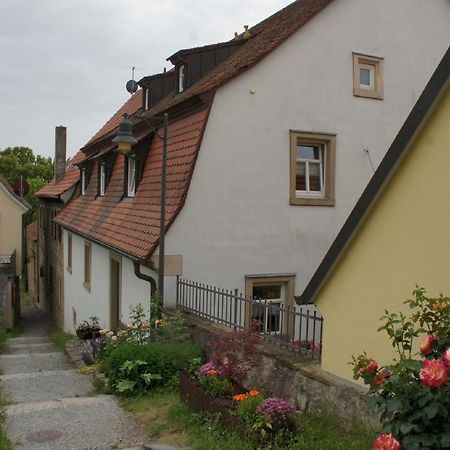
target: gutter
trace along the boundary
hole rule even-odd
[[[137,278],[141,279],[150,283],[151,291],[151,296],[155,291],[156,293],[157,289],[156,280],[152,277],[141,272],[140,267],[141,269],[141,265],[139,261],[133,260],[134,272]]]

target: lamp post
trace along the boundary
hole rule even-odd
[[[161,182],[161,194],[160,201],[161,205],[160,212],[160,235],[159,244],[158,277],[158,291],[161,298],[161,303],[164,304],[164,280],[165,232],[166,210],[167,157],[168,123],[168,114],[166,113],[162,116],[148,116],[142,115],[133,117],[144,121],[149,128],[163,141],[162,161]],[[132,124],[129,118],[128,114],[124,114],[123,118],[119,125],[118,135],[111,141],[118,144],[118,151],[126,155],[131,151],[133,145],[138,142],[132,132]],[[149,120],[159,121],[163,127],[163,135],[161,136]]]

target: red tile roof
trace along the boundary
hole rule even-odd
[[[334,0],[297,0],[250,29],[251,38],[227,59],[218,65],[195,84],[176,96],[162,101],[149,111],[150,115],[157,114],[190,98],[218,88],[255,65],[302,27]]]
[[[144,167],[142,177],[134,198],[122,200],[124,187],[124,157],[119,154],[115,162],[105,196],[101,197],[97,196],[97,171],[94,166],[85,194],[71,201],[56,218],[56,222],[69,229],[133,257],[137,259],[145,259],[155,250],[159,240],[159,230],[162,141],[156,135],[152,141]],[[210,109],[205,109],[170,124],[168,132],[167,191],[166,225],[169,226],[175,219],[184,204]]]
[[[79,178],[79,170],[76,164],[86,159],[86,155],[80,150],[71,160],[67,162],[66,167],[66,172],[64,177],[56,184],[53,180],[34,194],[37,198],[56,198],[74,186],[78,182]]]
[[[115,129],[119,124],[122,118],[125,113],[131,115],[137,112],[142,106],[142,89],[139,89],[136,93],[131,96],[129,100],[125,102],[122,106],[103,126],[88,142],[85,146],[89,145]]]

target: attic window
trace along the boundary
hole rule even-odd
[[[184,91],[186,83],[186,66],[187,65],[183,64],[179,66],[178,71],[178,92],[180,93]]]
[[[149,109],[151,105],[151,92],[150,88],[146,88],[144,91],[144,97],[143,106],[143,110],[145,111],[149,110]]]
[[[105,163],[101,163],[100,165],[99,184],[99,194],[100,196],[104,196],[105,195],[106,185],[106,167]]]
[[[85,195],[86,191],[87,183],[87,175],[86,168],[82,168],[81,171],[81,195]]]
[[[136,161],[133,157],[128,157],[127,160],[127,197],[133,197],[135,196],[136,184]]]
[[[354,88],[354,95],[360,97],[364,97],[378,99],[383,99],[383,59],[376,57],[354,53],[353,54],[353,66],[354,74],[353,78]]]

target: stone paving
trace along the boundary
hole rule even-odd
[[[23,312],[23,323],[25,330],[21,337],[9,339],[7,349],[0,356],[1,375],[0,380],[6,400],[11,404],[7,406],[5,428],[8,436],[15,448],[36,450],[41,449],[51,450],[74,449],[137,449],[174,450],[173,447],[149,443],[143,426],[135,421],[131,415],[122,410],[116,398],[111,395],[93,395],[94,388],[89,376],[80,374],[68,361],[64,353],[55,351],[47,336],[49,325],[48,317],[41,310],[30,307]]]

